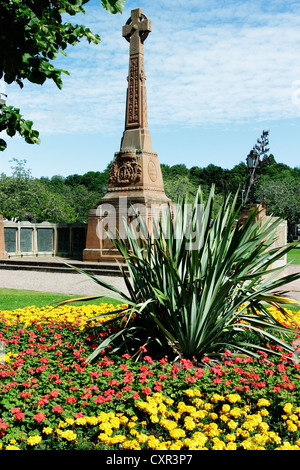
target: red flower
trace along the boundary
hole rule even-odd
[[[140,398],[140,395],[138,393],[134,392],[132,396],[133,399],[136,400]]]
[[[212,383],[218,384],[222,383],[222,378],[218,377],[217,377],[211,381],[214,382]]]
[[[147,395],[149,395],[151,393],[151,389],[149,388],[143,388],[142,391],[144,393]]]
[[[71,396],[70,396],[66,398],[66,402],[69,404],[74,403],[76,402],[76,398]]]
[[[123,357],[122,358],[126,359],[130,359],[131,356],[129,354],[125,354],[121,356]]]
[[[10,425],[7,423],[2,422],[2,420],[0,417],[0,429],[4,430],[8,428]]]
[[[46,417],[46,415],[44,413],[40,412],[38,412],[34,417],[33,415],[33,419],[37,421],[38,422],[42,422]]]
[[[54,413],[62,413],[63,411],[63,410],[62,406],[56,405],[58,406],[54,406],[52,409]]]
[[[94,400],[95,403],[100,404],[104,402],[105,400],[105,399],[102,395],[98,395]]]
[[[197,368],[195,375],[195,378],[200,378],[202,377],[204,373],[204,369],[200,368]]]
[[[113,379],[109,382],[109,385],[114,386],[119,386],[119,382],[117,380]]]
[[[95,371],[96,372],[91,372],[89,373],[90,377],[99,378],[100,376],[100,374],[99,373]]]
[[[278,372],[283,372],[286,368],[286,366],[285,365],[281,363],[282,364],[278,364],[277,367]]]
[[[151,356],[144,356],[144,360],[151,364],[153,363],[153,360]]]
[[[193,377],[191,376],[188,376],[188,377],[184,379],[186,381],[190,383],[195,383],[196,381],[197,380]],[[222,382],[222,379],[221,380]]]

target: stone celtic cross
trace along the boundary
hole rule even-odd
[[[152,151],[152,147],[151,140],[148,129],[147,116],[147,105],[145,81],[146,79],[144,68],[144,42],[151,30],[151,21],[142,13],[142,9],[131,10],[131,16],[123,27],[122,35],[130,44],[128,84],[126,104],[125,130],[121,144],[121,150],[128,148],[134,148],[140,150]]]

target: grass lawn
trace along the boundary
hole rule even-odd
[[[76,297],[75,295],[71,295],[56,293],[42,292],[26,290],[9,289],[1,288],[0,291],[0,310],[13,310],[18,308],[22,308],[33,305],[37,307],[41,307],[49,305],[54,305],[59,302],[68,299]],[[84,301],[85,305],[90,304],[110,303],[117,306],[118,302],[117,301],[108,297],[102,297],[102,298],[91,300],[93,301]],[[79,305],[83,303],[83,302],[75,302],[71,305]]]
[[[300,248],[293,248],[287,255],[287,263],[292,262],[292,264],[300,265]]]

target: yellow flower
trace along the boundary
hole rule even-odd
[[[184,430],[179,428],[175,428],[170,431],[170,435],[172,439],[176,439],[177,440],[181,438],[184,438],[186,434]]]
[[[157,447],[160,443],[160,442],[157,438],[152,435],[151,435],[148,440],[147,443],[148,448],[152,449],[156,449]]]
[[[226,446],[226,450],[235,450],[237,449],[237,445],[233,442],[229,442]]]
[[[76,419],[75,422],[77,425],[86,425],[86,418],[84,417],[80,417]]]
[[[218,402],[219,401],[224,401],[225,399],[222,395],[216,394],[215,393],[211,399],[211,402],[214,403]]]
[[[135,427],[137,423],[133,422],[128,422],[127,426],[130,428],[130,429]]]
[[[128,417],[127,417],[124,415],[119,418],[120,422],[121,425],[125,425],[127,424],[129,420]]]
[[[230,405],[226,404],[223,404],[222,408],[222,412],[224,413],[228,413],[230,410]]]
[[[65,422],[69,425],[73,425],[74,423],[74,419],[69,417],[68,416],[65,420]]]
[[[235,421],[231,420],[230,419],[227,423],[227,425],[229,428],[229,429],[233,430],[237,428],[237,423]]]
[[[298,428],[291,420],[287,420],[287,425],[289,433],[290,432],[295,432],[299,429]]]
[[[97,425],[98,423],[98,418],[94,416],[90,416],[92,417],[86,417],[86,422],[91,425]],[[69,424],[73,424],[74,423],[69,423]],[[68,422],[67,420],[68,418],[65,420]],[[70,420],[72,421],[74,422],[74,420]]]
[[[242,400],[241,399],[241,398],[239,394],[228,394],[226,397],[227,400],[231,403],[235,403]]]
[[[44,427],[46,428],[43,428],[42,432],[48,435],[52,433],[53,431],[53,429],[49,427]]]
[[[265,407],[270,406],[271,402],[269,400],[262,398],[258,400],[257,405],[260,407]]]
[[[22,450],[16,446],[12,445],[7,445],[9,446],[6,446],[5,450]]]
[[[184,425],[185,429],[189,430],[193,430],[196,426],[195,422],[194,421],[191,417],[187,416],[188,417],[185,417],[184,421]]]
[[[242,414],[242,410],[239,408],[235,407],[231,409],[229,415],[235,418],[237,418],[241,416]]]
[[[224,450],[226,448],[226,444],[222,441],[216,437],[217,438],[213,438],[214,446],[213,444],[212,450]]]
[[[283,409],[286,413],[290,414],[292,413],[293,405],[290,403],[286,403],[283,408]]]
[[[259,430],[262,432],[265,432],[269,430],[269,425],[265,422],[261,422],[263,423],[259,423],[258,428],[259,426]]]
[[[37,445],[38,444],[42,441],[42,437],[38,435],[33,435],[35,436],[30,436],[27,440],[27,444],[31,446]]]
[[[71,430],[65,430],[67,431],[62,431],[61,436],[63,438],[67,439],[69,441],[76,440],[77,436],[78,435]]]

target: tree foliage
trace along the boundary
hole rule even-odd
[[[21,220],[22,215],[29,213],[34,214],[37,221],[76,221],[87,222],[89,210],[106,194],[111,163],[107,165],[104,171],[89,171],[82,175],[72,174],[66,177],[55,175],[50,177],[33,178],[30,170],[26,168],[26,161],[13,159],[12,176],[0,175],[0,211],[6,219],[17,218]],[[187,196],[190,203],[194,198],[200,185],[204,199],[208,198],[210,186],[213,182],[216,189],[214,200],[214,207],[219,207],[222,196],[227,190],[233,194],[238,192],[238,205],[242,202],[242,190],[248,176],[246,164],[242,162],[231,169],[225,169],[211,165],[203,168],[195,167],[188,169],[184,164],[172,166],[161,164],[166,195],[176,202],[178,198]],[[264,171],[259,180],[257,192],[261,201],[266,203],[267,214],[287,219],[290,237],[294,232],[294,225],[300,222],[300,204],[299,185],[300,167],[291,168],[285,164],[277,162],[272,154],[271,163],[264,167]],[[215,167],[218,171],[214,172]]]
[[[0,2],[0,77],[8,84],[15,82],[22,88],[27,80],[32,83],[41,85],[47,80],[53,80],[60,90],[62,86],[62,73],[69,74],[66,70],[57,68],[52,64],[60,52],[66,55],[65,51],[69,45],[74,46],[84,37],[89,43],[100,44],[100,36],[83,25],[75,24],[64,20],[70,16],[74,16],[79,13],[86,13],[82,5],[87,4],[90,0],[58,0],[54,2],[50,0],[9,0]],[[33,122],[23,118],[18,108],[2,104],[0,110],[0,131],[6,131],[11,138],[17,132],[23,137],[27,143],[39,143],[38,131],[32,129]],[[102,6],[110,13],[122,12],[125,0],[101,0]],[[2,151],[6,148],[6,142],[1,138],[0,147]]]

